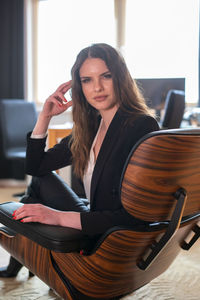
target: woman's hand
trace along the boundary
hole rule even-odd
[[[72,106],[72,101],[67,101],[67,100],[64,96],[64,95],[71,87],[71,80],[59,86],[55,92],[50,96],[47,99],[44,104],[41,114],[44,117],[50,117],[50,118],[56,115],[58,115],[62,113],[66,110],[71,106]]]
[[[13,219],[15,220],[19,220],[24,223],[33,222],[37,222],[50,225],[56,225],[74,228],[81,230],[82,229],[81,224],[80,217],[80,213],[76,212],[69,212],[56,210],[41,204],[24,204],[23,206],[16,210],[13,214]]]
[[[39,115],[37,122],[33,130],[33,135],[45,135],[52,117],[60,114],[66,110],[71,106],[72,106],[72,101],[67,101],[64,96],[64,95],[71,87],[71,81],[69,81],[59,86],[55,92],[50,96],[48,98],[45,103],[41,112]]]

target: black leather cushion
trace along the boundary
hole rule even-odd
[[[93,239],[86,236],[79,230],[71,228],[51,225],[47,225],[39,223],[22,223],[19,221],[13,220],[12,216],[13,212],[24,204],[16,202],[7,202],[0,205],[0,223],[8,227],[8,230],[2,230],[9,235],[10,229],[12,235],[15,235],[14,232],[18,233],[28,238],[46,248],[53,251],[65,253],[73,252],[77,252],[81,251],[84,255],[89,255],[95,252],[108,235],[115,231],[123,230],[146,231],[155,231],[159,229],[166,228],[169,222],[159,222],[152,223],[144,222],[144,224],[136,226],[132,228],[125,226],[116,226],[111,228],[107,231],[101,236],[96,235]]]
[[[87,246],[90,241],[87,237],[83,235],[81,231],[72,228],[57,226],[47,225],[39,223],[23,223],[19,221],[13,220],[12,215],[14,211],[23,205],[22,203],[12,202],[7,202],[0,205],[0,221],[3,225],[7,226],[16,232],[21,234],[44,247],[58,252],[68,252],[79,251]]]

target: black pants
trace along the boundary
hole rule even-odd
[[[27,189],[26,196],[22,198],[21,203],[40,203],[44,205],[58,210],[67,211],[74,211],[78,212],[89,211],[89,203],[87,199],[79,198],[76,194],[67,184],[61,177],[54,172],[52,172],[47,175],[39,177],[33,177],[31,182]]]

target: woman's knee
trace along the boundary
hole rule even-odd
[[[35,198],[38,202],[55,209],[68,211],[70,210],[82,212],[80,211],[88,211],[89,209],[87,205],[83,199],[80,199],[77,195],[68,185],[61,177],[54,172],[51,172],[44,176],[37,177],[33,177],[31,183],[28,188],[27,193],[31,198]]]

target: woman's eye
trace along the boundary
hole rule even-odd
[[[86,83],[90,82],[90,78],[83,78],[85,79],[81,79],[81,83]]]
[[[106,73],[108,74],[104,74],[104,78],[108,79],[112,78],[112,77],[111,73]]]

